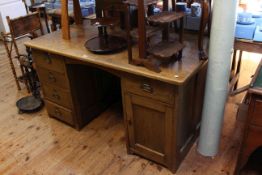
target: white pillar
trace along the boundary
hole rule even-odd
[[[237,0],[214,0],[213,13],[209,51],[209,59],[207,76],[206,89],[205,94],[203,111],[201,124],[200,137],[198,145],[198,149],[199,153],[205,156],[214,156],[218,153],[221,130],[223,123],[224,110],[228,92],[228,85],[230,73],[231,55],[233,47],[235,30],[236,16]]]

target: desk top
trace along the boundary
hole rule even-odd
[[[85,62],[92,65],[127,73],[133,74],[169,83],[171,84],[180,85],[184,83],[200,69],[202,65],[208,61],[200,61],[198,57],[198,51],[196,41],[197,37],[195,36],[189,37],[185,37],[184,43],[186,46],[183,52],[183,57],[181,62],[176,62],[164,67],[161,66],[161,73],[156,73],[146,69],[147,68],[135,66],[128,63],[128,59],[127,50],[114,54],[100,55],[91,53],[84,47],[84,43],[89,39],[97,35],[97,29],[92,27],[88,25],[82,26],[70,26],[71,36],[71,40],[66,40],[62,39],[61,32],[59,31],[49,34],[43,36],[30,41],[25,42],[25,45],[32,48],[64,56],[68,59]],[[138,50],[137,46],[133,46],[133,58],[138,58]]]

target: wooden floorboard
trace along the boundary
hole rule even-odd
[[[94,120],[82,130],[80,132],[54,119],[49,118],[45,109],[33,114],[19,114],[15,105],[16,100],[23,96],[27,95],[25,88],[18,93],[3,45],[4,44],[0,43],[0,175],[95,175],[168,175],[173,173],[159,165],[134,155],[128,155],[126,151],[123,119],[119,104],[114,105]],[[232,174],[234,170],[237,157],[239,150],[242,127],[242,123],[236,120],[237,105],[241,100],[244,94],[229,99],[226,107],[224,124],[219,154],[213,158],[207,158],[199,155],[196,150],[196,143],[192,148],[180,167],[177,173],[179,175],[224,175]],[[244,56],[240,86],[248,83],[252,74],[259,60],[259,55],[245,53]],[[20,47],[24,47],[21,43]]]

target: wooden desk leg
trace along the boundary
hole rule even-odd
[[[237,65],[236,74],[237,75],[241,74],[240,73],[240,70],[242,61],[242,57],[243,51],[240,50],[238,61]],[[236,90],[238,85],[238,81],[237,79],[235,86],[234,85],[234,90]]]

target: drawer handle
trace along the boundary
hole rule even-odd
[[[141,89],[146,92],[149,93],[153,94],[151,93],[153,93],[153,89],[150,84],[146,83],[142,83],[141,85]]]
[[[47,63],[47,64],[51,64],[52,62],[51,57],[50,59],[50,54],[47,53],[45,58],[44,58]]]
[[[57,107],[55,110],[55,114],[56,116],[60,116],[61,118],[62,114],[61,112]]]
[[[54,82],[56,82],[56,79],[54,75],[50,72],[49,71],[48,77],[49,81]]]
[[[62,99],[61,98],[60,95],[55,92],[55,93],[52,94],[52,97],[58,100]]]

